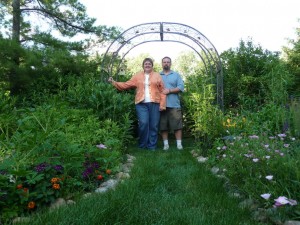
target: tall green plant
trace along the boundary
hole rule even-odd
[[[62,93],[63,97],[74,107],[81,108],[89,108],[93,110],[100,120],[104,120],[109,118],[122,124],[123,122],[123,117],[127,112],[132,119],[135,114],[134,111],[134,97],[131,92],[119,93],[107,82],[102,82],[98,80],[94,77],[85,76],[80,79],[74,79],[70,85],[66,93]]]
[[[224,131],[222,126],[223,116],[222,112],[217,105],[214,104],[215,98],[215,88],[213,84],[208,83],[208,78],[204,76],[197,76],[196,75],[187,77],[185,84],[187,87],[187,91],[183,95],[183,102],[185,114],[185,120],[187,125],[191,131],[192,135],[204,145],[208,144],[215,138],[220,136]]]

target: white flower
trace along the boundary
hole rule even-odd
[[[271,194],[270,193],[266,193],[259,196],[261,196],[261,197],[267,200],[270,198]]]
[[[269,175],[265,177],[267,180],[272,180],[273,179],[273,175]]]
[[[258,158],[254,158],[253,161],[254,162],[258,162],[260,160]]]
[[[16,183],[16,179],[12,176],[14,175],[9,175],[9,181],[12,183]]]

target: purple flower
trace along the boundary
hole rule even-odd
[[[91,167],[96,169],[100,167],[99,166],[98,162],[93,162],[91,165]]]
[[[284,144],[284,147],[288,148],[289,146],[289,144]]]
[[[37,172],[42,172],[47,168],[48,164],[44,162],[45,163],[42,163],[36,166],[35,169]]]
[[[91,168],[86,168],[82,174],[83,178],[87,178],[93,173],[93,169]]]
[[[63,170],[63,166],[61,165],[55,165],[53,168],[57,171],[62,171]]]

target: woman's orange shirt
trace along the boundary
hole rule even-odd
[[[145,97],[145,74],[144,72],[140,72],[136,74],[131,78],[131,79],[125,82],[115,82],[115,80],[112,84],[119,90],[124,90],[131,89],[135,88],[136,90],[135,100],[135,104],[137,104],[143,101]],[[159,103],[160,105],[160,109],[166,109],[166,95],[162,93],[164,89],[164,84],[160,74],[156,72],[151,72],[149,76],[149,86],[150,96],[151,102]]]

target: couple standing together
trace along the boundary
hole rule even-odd
[[[119,90],[136,89],[135,102],[136,111],[138,119],[138,128],[139,138],[138,147],[144,149],[155,150],[157,147],[158,133],[160,130],[164,144],[163,150],[169,150],[168,135],[168,131],[174,131],[176,139],[177,149],[182,150],[182,129],[183,125],[181,108],[179,96],[179,93],[184,91],[184,84],[180,75],[176,72],[171,70],[171,57],[164,57],[162,60],[162,66],[163,70],[160,74],[153,71],[153,60],[150,58],[145,58],[142,63],[143,71],[136,74],[129,80],[125,82],[116,82],[111,77],[107,80],[112,83],[114,87]]]

